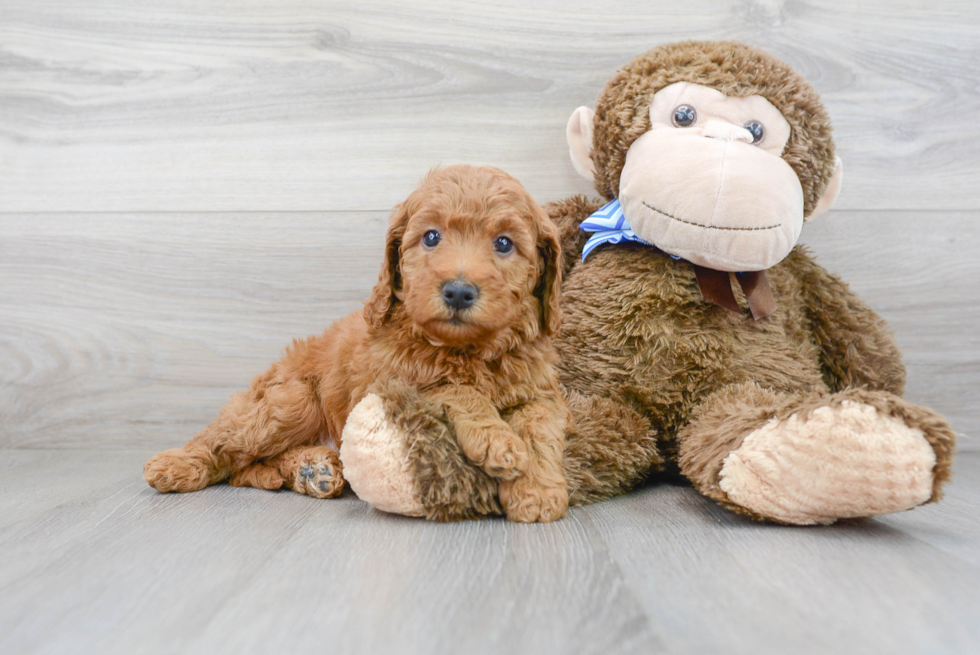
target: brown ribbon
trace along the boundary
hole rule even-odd
[[[730,273],[708,268],[693,264],[702,298],[715,304],[735,312],[743,311],[735,297],[731,284]],[[759,320],[772,314],[776,308],[774,296],[764,271],[735,273],[735,277],[746,297],[754,320]]]

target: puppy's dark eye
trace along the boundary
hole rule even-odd
[[[682,104],[674,109],[672,116],[672,121],[675,126],[680,127],[690,127],[697,121],[697,113],[694,107],[684,104]]]
[[[752,144],[759,143],[764,137],[765,133],[765,129],[762,123],[756,120],[750,120],[743,127],[751,133],[753,138]]]
[[[433,248],[437,246],[441,239],[441,236],[439,232],[435,230],[430,230],[423,235],[422,242],[425,247],[429,248]]]
[[[493,244],[494,250],[499,253],[504,254],[510,253],[513,250],[514,246],[513,242],[507,237],[501,236],[496,238]]]

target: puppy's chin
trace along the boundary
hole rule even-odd
[[[492,302],[482,301],[469,308],[456,312],[444,305],[439,297],[420,297],[407,293],[404,303],[405,314],[413,326],[413,332],[437,347],[445,347],[461,348],[472,346],[483,347],[493,342],[509,327],[519,320],[519,316],[513,307]]]
[[[417,323],[422,333],[429,342],[436,346],[442,346],[461,347],[469,345],[478,345],[492,339],[498,328],[484,325],[460,316],[445,317],[440,315]]]

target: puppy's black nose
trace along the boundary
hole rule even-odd
[[[476,286],[461,280],[453,280],[443,284],[441,289],[443,300],[447,306],[451,307],[456,310],[463,310],[473,305],[479,295],[479,291]]]

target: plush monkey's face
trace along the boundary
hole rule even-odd
[[[650,128],[630,144],[621,173],[618,198],[635,234],[669,253],[709,268],[726,271],[752,271],[768,269],[786,257],[798,240],[804,220],[804,196],[799,177],[782,155],[791,134],[791,126],[776,107],[761,96],[730,97],[711,87],[689,82],[676,82],[656,92],[649,108]],[[583,106],[572,117],[567,130],[573,161],[579,172],[591,177],[594,169],[590,158],[593,112]],[[840,165],[834,178],[809,219],[826,210],[839,191]]]
[[[775,107],[759,96],[728,97],[713,88],[680,81],[657,92],[650,107],[651,128],[630,146],[621,177],[619,199],[635,233],[665,251],[706,267],[729,271],[761,270],[782,261],[798,240],[803,222],[803,191],[795,172],[780,156],[790,134],[789,124]]]

